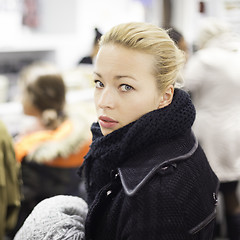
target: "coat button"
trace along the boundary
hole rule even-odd
[[[214,191],[213,196],[213,198],[215,206],[218,205],[218,200],[217,195]]]
[[[119,172],[116,170],[111,170],[110,175],[111,179],[116,180],[119,176]]]
[[[110,190],[108,190],[106,194],[107,194],[108,197],[112,192],[111,190]]]
[[[93,183],[91,180],[89,183],[90,188],[91,186],[92,188]]]

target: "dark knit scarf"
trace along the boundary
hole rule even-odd
[[[94,122],[91,128],[93,136],[93,140],[90,151],[88,153],[85,158],[84,167],[84,174],[87,180],[88,203],[92,202],[96,193],[105,185],[110,181],[110,174],[112,170],[116,170],[123,162],[129,159],[129,157],[153,144],[157,143],[161,144],[171,139],[184,133],[191,128],[195,118],[195,109],[188,94],[182,90],[176,88],[175,91],[172,103],[166,107],[161,109],[155,110],[146,114],[137,120],[105,136],[102,135],[99,124]]]

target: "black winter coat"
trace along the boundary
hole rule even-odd
[[[86,157],[82,170],[86,177],[86,184],[88,196],[89,211],[86,222],[86,240],[92,239],[117,240],[148,240],[152,239],[169,240],[208,240],[212,239],[216,211],[218,180],[211,168],[202,149],[191,131],[191,127],[195,118],[195,110],[188,95],[183,90],[175,90],[173,101],[168,107],[154,111],[145,115],[138,120],[106,136],[102,136],[98,124],[93,124],[92,129],[94,138],[91,149]]]

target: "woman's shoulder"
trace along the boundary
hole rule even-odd
[[[138,179],[138,183],[134,185],[134,180],[130,180],[123,176],[121,176],[126,199],[134,205],[148,206],[148,211],[161,212],[161,217],[175,221],[183,221],[182,224],[186,224],[188,231],[195,231],[195,229],[199,230],[202,222],[207,225],[211,220],[215,218],[217,201],[218,188],[219,184],[218,179],[209,165],[206,157],[200,146],[198,144],[194,152],[189,156],[181,160],[173,162],[169,162],[169,164],[151,168],[143,179]],[[136,178],[140,171],[132,172],[132,178]],[[159,159],[159,155],[156,159]]]
[[[207,174],[211,175],[212,174],[210,166],[203,151],[199,145],[197,140],[193,134],[187,134],[165,144],[161,144],[157,143],[146,149],[144,149],[134,156],[130,157],[130,160],[125,163],[118,169],[123,187],[126,194],[130,196],[135,194],[146,185],[155,180],[161,182],[165,180],[169,181],[168,186],[169,188],[173,184],[173,188],[182,184],[191,184],[191,181],[199,181],[202,176],[208,177]],[[201,174],[203,170],[206,174]],[[158,179],[161,178],[161,181]]]

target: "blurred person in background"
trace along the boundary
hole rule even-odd
[[[95,36],[93,46],[91,52],[92,53],[88,56],[83,57],[79,62],[79,64],[93,64],[93,63],[95,60],[95,58],[99,49],[99,41],[102,35],[102,34],[96,27],[94,30],[95,34]]]
[[[28,215],[39,202],[46,198],[61,194],[77,196],[82,195],[79,191],[79,178],[76,172],[83,161],[83,156],[87,153],[90,141],[89,142],[90,132],[86,127],[86,123],[78,118],[76,119],[69,117],[65,110],[65,103],[66,87],[63,78],[57,69],[52,64],[40,62],[42,63],[34,63],[21,71],[20,76],[20,84],[22,92],[22,102],[23,110],[26,115],[31,116],[35,119],[33,126],[30,126],[16,137],[15,145],[16,159],[20,162],[22,167],[23,189],[23,197],[17,226],[13,234],[19,229]]]
[[[0,121],[0,239],[3,240],[6,233],[10,231],[15,227],[17,220],[20,207],[20,186],[21,182],[20,175],[20,164],[16,161],[13,143],[12,138],[9,134],[7,130],[5,125]]]
[[[240,240],[240,207],[237,189],[240,177],[240,95],[240,37],[236,34],[232,32],[230,26],[226,23],[218,19],[210,18],[206,18],[202,23],[198,36],[196,44],[199,50],[188,60],[184,73],[186,89],[190,91],[197,111],[197,116],[194,128],[196,134],[200,141],[212,167],[221,181],[220,190],[223,196],[228,235],[230,240]]]
[[[186,53],[186,59],[188,59],[189,53],[188,45],[182,33],[175,28],[173,27],[169,29],[168,32],[169,35],[174,42],[179,48],[181,50]]]
[[[184,62],[186,63],[189,57],[189,50],[188,45],[184,37],[176,28],[172,27],[168,29],[167,32],[170,37],[174,42],[179,49],[185,54],[186,61]],[[182,85],[184,84],[183,74],[182,72],[184,68],[184,66],[183,68],[178,76],[178,77],[177,83],[181,83],[179,84]]]

